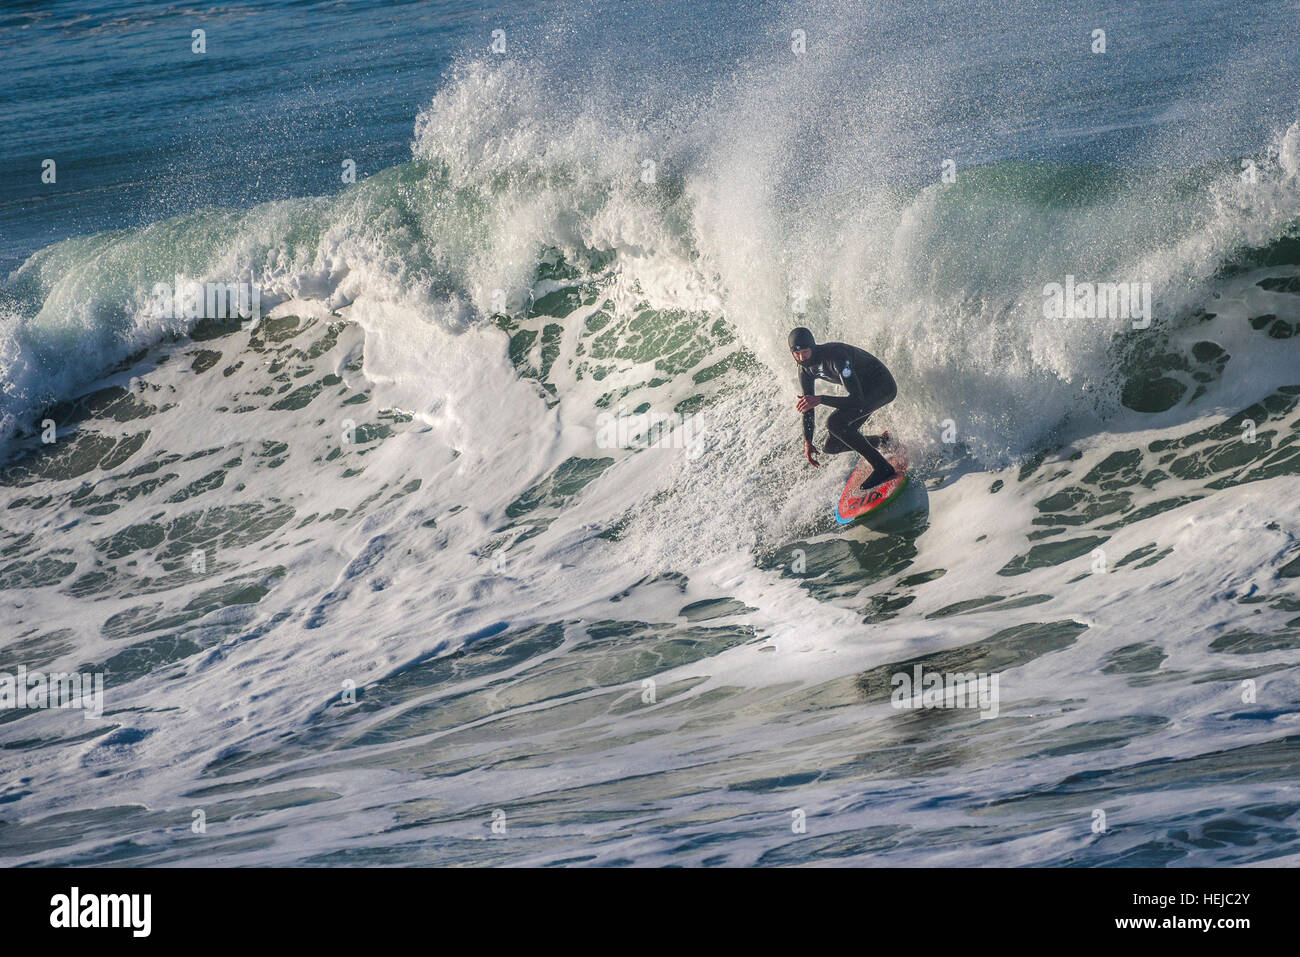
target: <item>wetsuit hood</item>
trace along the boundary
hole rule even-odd
[[[797,327],[790,332],[788,338],[788,346],[791,351],[815,348],[815,339],[810,330],[804,327]]]

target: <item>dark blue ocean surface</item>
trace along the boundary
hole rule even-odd
[[[803,29],[810,47],[831,45],[841,61],[839,82],[819,86],[820,94],[859,103],[876,75],[896,77],[898,60],[915,60],[917,82],[931,87],[930,115],[914,117],[939,156],[959,152],[965,162],[1022,157],[1071,160],[1124,159],[1138,141],[1194,123],[1197,133],[1176,152],[1245,153],[1297,103],[1300,51],[1294,6],[1282,0],[1251,2],[1029,3],[777,3],[440,0],[436,2],[233,2],[208,6],[69,1],[6,4],[0,15],[0,272],[8,273],[39,247],[73,235],[144,224],[207,205],[244,207],[264,200],[337,191],[343,159],[352,158],[361,177],[409,158],[413,118],[439,88],[455,57],[486,54],[495,29],[506,31],[508,54],[546,63],[558,96],[598,97],[629,118],[704,106],[719,87],[752,81],[754,63],[786,57],[793,30]],[[839,132],[821,123],[808,131],[809,148]],[[1093,29],[1106,29],[1109,54],[1090,53]],[[40,181],[43,160],[57,162],[57,185]],[[206,54],[192,53],[192,30],[206,30]],[[1216,131],[1206,137],[1201,113],[1214,110]],[[773,101],[773,111],[800,106]]]

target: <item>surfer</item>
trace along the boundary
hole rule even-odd
[[[799,369],[800,394],[795,407],[802,415],[805,457],[812,466],[820,467],[814,455],[819,454],[812,441],[815,423],[814,407],[825,404],[835,409],[826,423],[829,434],[822,451],[832,455],[851,449],[867,460],[874,470],[860,486],[864,492],[896,477],[897,471],[859,430],[869,415],[896,398],[897,386],[890,372],[878,358],[856,347],[837,342],[817,344],[812,333],[806,328],[800,326],[789,333],[788,343]],[[839,384],[848,392],[847,396],[815,396],[815,382],[818,378]],[[871,436],[879,443],[883,437]]]

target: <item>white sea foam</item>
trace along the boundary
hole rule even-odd
[[[100,859],[129,833],[146,861],[294,863],[330,851],[366,859],[559,861],[581,849],[601,862],[703,860],[718,828],[732,828],[727,860],[820,859],[789,840],[795,800],[831,858],[934,864],[1123,859],[1145,839],[1135,826],[1102,847],[1088,825],[1095,804],[1142,824],[1153,842],[1210,808],[1221,817],[1291,800],[1270,751],[1294,732],[1295,647],[1233,634],[1287,634],[1283,566],[1294,558],[1293,473],[1264,474],[1264,457],[1197,470],[1179,456],[1232,459],[1227,438],[1183,439],[1296,382],[1294,344],[1250,327],[1261,314],[1300,321],[1288,298],[1258,286],[1263,270],[1216,274],[1274,242],[1300,216],[1295,125],[1258,150],[1260,182],[1243,185],[1234,165],[1105,170],[989,161],[946,184],[887,176],[928,155],[906,120],[935,93],[912,68],[874,75],[867,91],[843,90],[842,68],[821,61],[755,75],[637,124],[561,97],[528,64],[466,64],[417,120],[412,160],[332,197],[281,201],[238,212],[201,211],[134,231],[69,240],[35,254],[9,281],[0,338],[2,439],[16,436],[46,404],[95,384],[129,385],[153,410],[112,429],[149,431],[125,465],[7,487],[3,611],[19,648],[53,648],[50,669],[154,654],[160,662],[108,687],[106,715],[123,729],[88,741],[65,715],[44,716],[39,734],[61,745],[6,748],[4,777],[29,780],[18,813],[29,823],[72,809],[91,815],[84,832],[6,850],[14,863]],[[909,505],[883,533],[830,531],[827,516],[849,463],[802,466],[785,339],[794,288],[807,294],[806,325],[879,354],[897,374],[901,397],[876,419],[907,439],[918,460]],[[1122,409],[1121,329],[1042,321],[1042,284],[1066,273],[1153,284],[1158,317],[1147,342],[1181,357],[1205,339],[1231,354],[1221,371],[1158,415]],[[972,655],[1001,676],[998,720],[910,725],[856,682],[882,666],[947,652]],[[253,349],[255,329],[188,344],[189,323],[149,315],[146,291],[177,272],[199,280],[255,279],[271,322],[295,315],[312,323],[288,354]],[[263,535],[213,537],[212,579],[175,578],[174,555],[156,542],[115,558],[111,543],[247,505],[293,509],[293,519]],[[712,440],[702,456],[598,444],[600,411],[644,404],[667,414],[706,400]],[[219,804],[214,778],[238,805],[209,843],[177,841],[194,806]],[[499,806],[535,841],[483,849],[478,822]],[[554,625],[560,636],[515,657],[512,644],[472,658],[492,638]],[[1226,753],[1260,773],[1225,790],[1199,765]],[[1120,766],[1143,784],[1079,790],[1071,776]],[[1283,458],[1295,413],[1264,411],[1257,424]],[[974,822],[997,833],[978,862],[950,835]],[[56,585],[30,585],[37,559],[76,564]],[[204,612],[212,587],[234,583],[263,590]],[[170,484],[141,492],[125,473],[147,459]],[[72,582],[95,572],[122,576],[118,588],[72,595]],[[276,410],[293,389],[330,377],[317,399]],[[1033,549],[1084,541],[1074,557],[1032,563]],[[842,139],[831,138],[850,93],[866,96]],[[1135,474],[1109,488],[1113,457],[1136,454]],[[37,740],[26,717],[1,731],[7,743]],[[392,437],[356,443],[356,428],[388,422]],[[1259,701],[1246,708],[1238,682],[1256,668]],[[114,363],[147,346],[152,356],[102,380]],[[1172,757],[1190,783],[1176,791],[1160,767]],[[122,821],[112,809],[136,804],[163,815]],[[194,371],[199,347],[222,353],[209,372]],[[338,705],[347,682],[363,691],[359,709]],[[84,488],[106,499],[94,513],[73,497]],[[332,322],[338,343],[305,356]],[[1109,570],[1094,573],[1093,537]],[[951,418],[960,448],[939,438]],[[1140,506],[1149,517],[1109,527]]]

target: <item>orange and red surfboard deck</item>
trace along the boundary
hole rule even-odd
[[[858,487],[872,472],[872,467],[864,458],[859,458],[846,483],[836,510],[836,521],[842,525],[847,525],[885,506],[899,494],[907,482],[909,462],[905,451],[894,441],[883,454],[898,472],[897,477],[865,492],[860,491]]]

